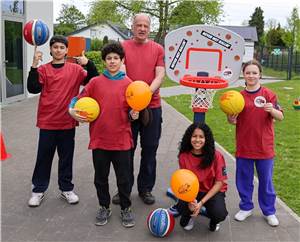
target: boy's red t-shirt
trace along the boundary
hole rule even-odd
[[[78,97],[79,98],[87,96],[96,100],[100,107],[100,113],[97,119],[90,123],[90,138],[89,149],[119,150],[128,150],[132,148],[133,144],[131,128],[131,124],[128,116],[129,108],[126,100],[125,93],[128,86],[132,81],[126,76],[120,80],[111,80],[101,74],[100,76],[92,78]]]
[[[57,130],[70,129],[75,127],[77,123],[68,113],[68,106],[72,98],[78,94],[80,86],[86,78],[87,73],[80,65],[71,63],[65,62],[64,66],[60,68],[54,68],[50,61],[49,63],[42,65],[38,68],[39,77],[39,81],[42,85],[42,90],[40,96],[37,115],[37,127],[42,128],[40,129]]]

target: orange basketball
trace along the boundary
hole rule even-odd
[[[127,87],[125,95],[126,95],[126,99],[128,104],[132,109],[136,111],[140,111],[146,108],[149,104],[151,100],[152,94],[152,93],[148,84],[143,81],[134,81]]]
[[[189,202],[191,202],[195,200],[199,191],[199,182],[197,176],[191,171],[187,169],[179,169],[172,174],[171,181],[171,188],[177,198],[184,201]]]

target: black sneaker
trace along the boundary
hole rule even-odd
[[[155,197],[150,193],[152,192],[142,192],[140,193],[139,194],[139,195],[145,204],[150,205],[155,203]]]
[[[106,208],[102,206],[100,206],[100,208],[97,213],[96,218],[96,220],[95,225],[98,226],[102,226],[106,224],[107,224],[108,220],[108,219],[111,215],[111,213],[112,213],[110,208]]]
[[[120,198],[118,193],[117,193],[113,196],[112,201],[112,203],[116,205],[119,205],[120,203]]]
[[[218,224],[214,223],[211,219],[209,225],[209,230],[213,232],[215,232],[219,230],[220,228],[220,224],[218,223],[216,223]]]
[[[132,211],[130,207],[127,208],[123,210],[121,210],[121,214],[122,224],[124,227],[129,228],[135,226],[135,222]]]

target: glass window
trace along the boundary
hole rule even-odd
[[[18,14],[23,15],[24,13],[24,1],[22,0],[1,0],[2,6],[2,12],[7,13]]]

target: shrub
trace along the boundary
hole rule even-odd
[[[105,67],[104,68],[104,64],[101,57],[101,52],[99,51],[90,51],[85,53],[86,57],[92,61],[93,61],[100,75],[100,73],[102,73]]]

